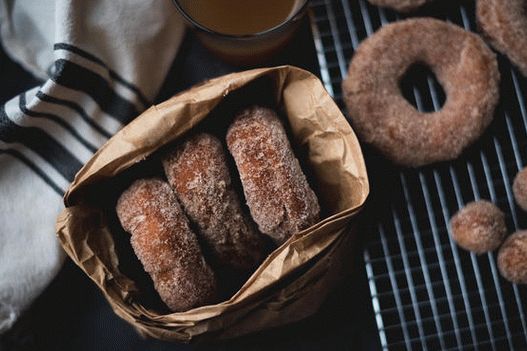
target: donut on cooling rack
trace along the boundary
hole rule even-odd
[[[525,211],[527,211],[527,167],[526,167],[516,174],[513,183],[513,194],[517,204]]]
[[[500,249],[498,253],[498,267],[502,276],[512,283],[521,284],[527,284],[527,230],[521,230],[509,236]]]
[[[524,76],[527,76],[527,6],[525,0],[477,0],[477,19],[478,25],[485,37],[493,47],[508,57],[512,63],[518,67]]]
[[[371,4],[382,7],[390,8],[396,11],[401,12],[409,12],[414,10],[420,7],[426,3],[433,0],[368,0]]]
[[[507,230],[504,213],[498,207],[492,203],[484,200],[479,200],[468,204],[457,212],[452,218],[450,222],[451,232],[452,239],[461,247],[466,250],[479,254],[495,250],[501,245],[507,233]]]
[[[383,27],[360,45],[350,64],[348,76],[343,82],[344,99],[356,131],[364,142],[371,144],[388,158],[401,165],[416,167],[435,162],[456,159],[465,148],[476,140],[490,123],[499,97],[499,74],[496,56],[478,36],[451,24],[430,18],[417,18],[398,22]],[[435,73],[447,96],[444,106],[438,111],[431,113],[421,113],[403,97],[398,84],[409,67],[416,63],[426,64]]]

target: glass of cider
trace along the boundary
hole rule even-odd
[[[195,30],[197,35],[204,45],[223,60],[238,65],[253,65],[267,61],[276,53],[285,46],[292,37],[299,25],[306,11],[308,0],[173,0],[177,8],[184,18]]]

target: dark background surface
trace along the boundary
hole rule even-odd
[[[183,345],[142,338],[125,322],[115,315],[97,287],[68,258],[57,277],[9,332],[0,337],[0,350],[215,350],[380,350],[361,250],[361,241],[367,233],[359,230],[355,252],[350,253],[354,258],[354,264],[350,268],[350,276],[333,291],[318,313],[302,322],[220,343],[197,345]],[[188,32],[156,101],[162,101],[176,93],[204,80],[240,69],[224,63],[215,58],[200,44],[192,33]],[[290,64],[304,68],[318,74],[318,67],[310,29],[306,20],[290,45],[269,65]],[[2,80],[0,91],[0,102],[3,103],[15,95],[39,83],[0,51],[0,76]]]

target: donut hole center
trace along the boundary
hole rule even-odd
[[[422,63],[413,63],[406,71],[399,81],[399,87],[404,98],[420,112],[429,113],[437,111],[441,109],[445,103],[446,97],[445,93],[441,85],[438,81],[433,71],[426,65]]]

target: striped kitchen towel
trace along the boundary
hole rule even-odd
[[[13,98],[0,108],[0,333],[10,328],[19,315],[48,284],[59,270],[64,256],[55,235],[54,228],[56,217],[63,207],[62,196],[75,174],[100,146],[129,121],[149,106],[163,82],[181,41],[185,29],[170,0],[0,0],[0,38],[6,53],[34,75],[42,80],[42,84]]]

